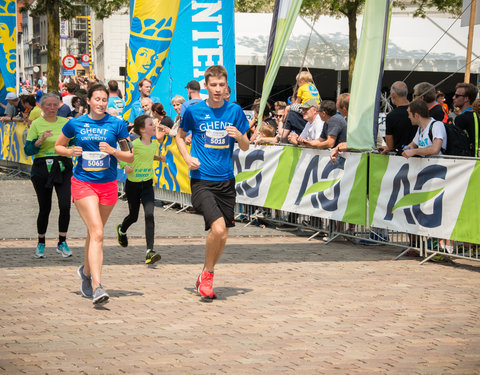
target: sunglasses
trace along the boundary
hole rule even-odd
[[[466,95],[460,94],[454,94],[453,97],[466,97]]]

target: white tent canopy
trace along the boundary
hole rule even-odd
[[[468,34],[468,27],[460,27],[460,20],[438,16],[422,19],[406,15],[392,14],[385,70],[429,72],[464,72]],[[315,24],[304,66],[311,68],[339,70],[348,70],[348,22],[346,18],[336,18],[322,15]],[[235,13],[236,65],[265,65],[272,14]],[[286,67],[300,67],[311,30],[311,22],[299,16],[297,20],[286,48],[282,63]],[[471,73],[476,74],[480,73],[480,58],[475,59],[480,53],[480,26],[475,27]],[[358,16],[357,31],[360,34],[363,17]],[[442,36],[453,23],[448,33]],[[432,51],[428,52],[433,47]]]

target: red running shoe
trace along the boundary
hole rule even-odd
[[[213,299],[217,298],[216,294],[213,290],[213,279],[214,273],[212,273],[208,271],[203,271],[198,277],[196,283],[195,282],[195,287],[198,293],[204,298],[209,299]]]

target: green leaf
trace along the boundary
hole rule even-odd
[[[426,202],[434,197],[444,189],[442,188],[436,190],[428,192],[424,192],[414,193],[408,194],[401,198],[394,206],[392,212],[398,208],[402,207],[418,205],[422,203]]]
[[[310,186],[306,191],[302,198],[306,196],[307,195],[324,191],[335,185],[340,179],[341,178],[339,178],[335,180],[321,181],[320,181]]]
[[[258,174],[262,169],[261,167],[260,169],[249,171],[242,172],[236,175],[235,178],[236,183],[242,182],[251,178]]]

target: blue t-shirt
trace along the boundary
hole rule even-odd
[[[128,120],[128,122],[133,123],[136,117],[140,116],[140,115],[144,114],[144,112],[141,106],[141,99],[139,99],[133,103],[131,109]],[[160,99],[159,98],[150,96],[149,98],[154,102],[152,103],[160,103]]]
[[[43,95],[43,94],[42,90],[37,90],[36,95],[36,103],[39,103],[41,98]]]
[[[215,181],[224,181],[234,178],[232,157],[235,139],[228,136],[226,129],[227,126],[234,126],[244,135],[249,128],[248,121],[240,106],[224,100],[224,105],[220,108],[212,108],[208,106],[205,100],[192,106],[188,107],[182,120],[181,127],[185,132],[192,131],[191,156],[195,157],[200,161],[200,165],[199,169],[190,171],[191,178]]]
[[[195,99],[191,99],[183,103],[182,103],[180,116],[183,118],[185,112],[188,107],[202,101],[202,99],[194,98]]]
[[[73,174],[76,179],[87,182],[100,183],[110,182],[116,180],[117,174],[117,159],[112,155],[108,155],[99,154],[99,142],[106,142],[111,146],[115,148],[119,139],[128,138],[129,134],[123,121],[113,116],[107,114],[100,120],[92,120],[88,114],[70,120],[65,124],[62,130],[63,134],[69,138],[75,137],[75,145],[82,147],[83,151],[82,155],[78,159]]]
[[[69,106],[65,104],[64,104],[58,109],[57,113],[57,117],[58,116],[66,118],[69,117],[73,117],[73,114]]]
[[[125,106],[125,104],[124,100],[117,96],[109,96],[108,100],[108,104],[107,108],[114,108],[118,113],[120,116],[123,112],[123,110]]]

